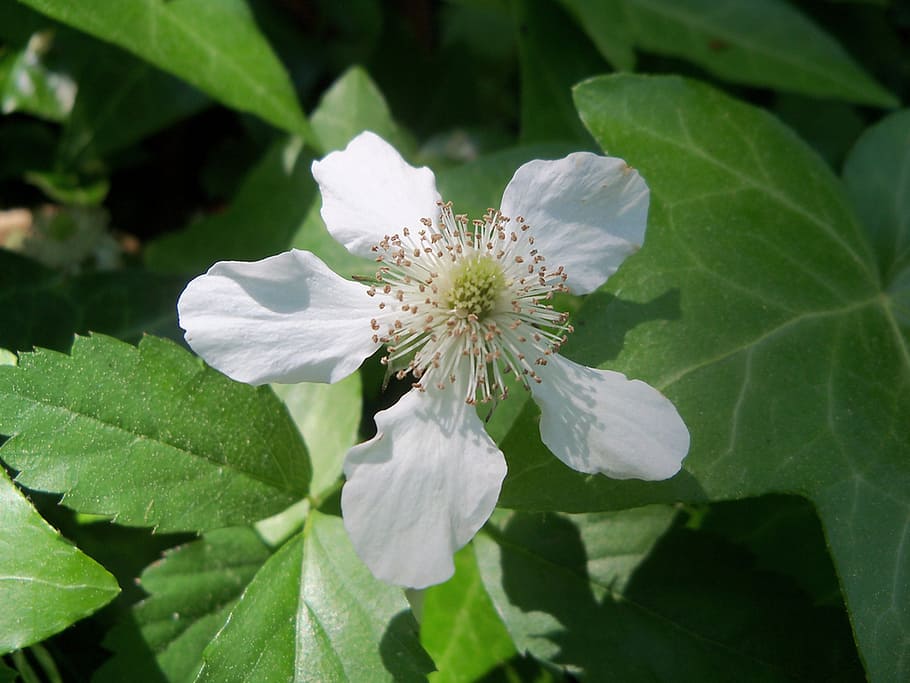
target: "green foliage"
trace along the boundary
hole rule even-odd
[[[910,19],[899,3],[790,0],[513,0],[424,3],[234,0],[21,1],[0,3],[0,609],[0,680],[190,681],[510,681],[905,680],[910,676],[910,504],[910,111],[884,112],[910,97]],[[175,303],[188,278],[223,260],[256,260],[293,247],[312,251],[344,278],[373,279],[377,263],[350,255],[325,229],[310,164],[367,129],[383,136],[413,164],[431,166],[443,197],[472,218],[497,205],[514,170],[527,161],[601,149],[638,169],[651,191],[647,239],[603,288],[585,297],[557,296],[576,330],[562,350],[570,358],[648,381],[674,401],[690,430],[693,445],[679,476],[657,484],[580,475],[561,464],[539,441],[539,412],[522,389],[480,415],[510,464],[497,513],[455,560],[456,575],[447,583],[409,594],[376,581],[356,555],[339,517],[345,453],[374,433],[373,415],[404,392],[375,357],[339,384],[250,387],[234,383],[180,347]]]
[[[214,3],[203,0],[180,0],[164,3],[159,0],[129,0],[112,5],[76,4],[59,0],[22,0],[29,6],[57,20],[124,48],[156,66],[185,80],[229,106],[256,114],[275,126],[310,139],[309,125],[300,109],[286,72],[257,28],[246,0],[226,0]]]
[[[141,587],[151,595],[133,607],[132,617],[111,632],[104,644],[116,653],[100,672],[96,680],[113,682],[128,679],[138,681],[192,681],[202,663],[202,651],[223,625],[240,595],[270,556],[270,551],[255,532],[248,528],[235,527],[208,532],[203,538],[170,551],[159,562],[148,567],[141,575]]]
[[[310,471],[305,448],[292,422],[270,391],[232,383],[172,343],[146,336],[137,348],[100,335],[76,338],[71,357],[47,349],[21,355],[18,367],[0,366],[0,433],[11,435],[0,451],[4,462],[20,471],[16,481],[33,489],[65,493],[65,504],[79,511],[110,516],[127,525],[154,526],[161,530],[200,530],[251,522],[278,512],[307,493]]]
[[[421,681],[432,666],[418,643],[416,625],[400,590],[379,584],[357,560],[340,520],[313,512],[303,532],[290,541],[266,563],[245,592],[227,623],[204,653],[205,663],[196,681],[286,680],[291,681]]]
[[[849,624],[833,608],[814,608],[808,598],[786,579],[754,568],[752,557],[735,546],[711,535],[671,526],[676,513],[671,507],[654,506],[621,512],[571,516],[518,513],[500,515],[475,542],[482,579],[518,648],[555,664],[584,673],[588,680],[776,680],[825,679],[859,667],[851,656]]]
[[[0,468],[0,578],[0,604],[5,606],[0,612],[0,654],[35,643],[63,629],[106,604],[118,594],[119,588],[116,581],[106,570],[82,553],[45,522],[40,515]]]
[[[720,78],[749,85],[777,88],[819,97],[834,98],[885,107],[895,107],[897,100],[863,71],[838,43],[787,3],[780,0],[611,0],[593,3],[582,0],[561,0],[573,11],[606,58],[619,69],[628,70],[634,67],[633,46],[654,53],[687,59]]]

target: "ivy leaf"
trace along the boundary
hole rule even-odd
[[[849,625],[842,611],[813,607],[808,597],[786,578],[755,569],[751,555],[734,545],[708,534],[671,526],[677,512],[670,506],[652,506],[629,511],[569,516],[552,514],[500,513],[475,541],[481,576],[518,647],[558,666],[582,672],[587,680],[715,680],[720,677],[746,681],[786,680],[833,677],[850,669],[859,674],[860,666],[851,645]]]
[[[46,523],[10,480],[0,466],[0,603],[6,607],[0,611],[0,653],[10,652],[40,641],[96,611],[112,600],[120,591],[116,581],[106,570],[81,552]]]
[[[904,268],[910,266],[910,196],[910,110],[904,110],[890,115],[863,133],[846,159],[843,174],[848,193],[877,253],[881,270],[887,285],[898,280],[897,274]]]
[[[890,298],[884,295],[874,254],[852,212],[842,185],[814,153],[773,117],[707,87],[682,79],[619,76],[594,79],[578,86],[574,96],[583,119],[601,145],[638,168],[653,192],[645,248],[626,262],[604,289],[588,297],[576,322],[576,332],[565,348],[567,355],[587,364],[617,369],[660,388],[675,403],[693,435],[684,473],[663,483],[613,482],[601,477],[583,477],[564,468],[538,443],[534,409],[529,407],[501,443],[511,465],[500,502],[509,507],[578,511],[639,506],[647,502],[741,498],[771,492],[794,492],[813,500],[822,522],[870,677],[897,680],[907,677],[910,607],[901,590],[908,581],[910,512],[905,495],[910,479],[910,354]]]
[[[170,341],[146,336],[137,348],[101,335],[75,338],[71,356],[45,350],[20,355],[18,367],[0,366],[0,433],[13,436],[0,448],[0,458],[19,471],[17,482],[34,489],[64,493],[63,503],[78,511],[111,516],[121,524],[156,527],[160,530],[202,530],[252,522],[278,512],[306,495],[311,472],[303,442],[285,410],[268,388],[255,388],[230,381]]]
[[[416,625],[401,590],[376,581],[355,554],[340,519],[312,511],[303,532],[288,542],[263,566],[235,608],[227,624],[204,653],[205,662],[197,683],[257,680],[318,681],[397,681],[424,680],[432,665],[418,643]]]
[[[632,69],[633,63],[629,57],[632,44],[646,51],[689,60],[726,81],[796,92],[821,98],[832,98],[885,107],[897,106],[898,100],[863,71],[835,40],[787,3],[780,0],[610,0],[594,3],[582,0],[562,0],[606,57],[619,69]]]
[[[307,121],[299,107],[288,75],[257,26],[245,0],[224,0],[214,3],[204,0],[122,0],[115,5],[74,3],[63,0],[23,0],[27,5],[59,21],[123,48],[194,85],[229,107],[254,114],[278,127],[315,143]]]
[[[105,640],[105,645],[116,653],[93,678],[99,683],[131,680],[139,683],[160,681],[162,676],[169,681],[192,681],[201,665],[203,650],[223,625],[241,593],[272,553],[252,528],[234,527],[209,532],[203,538],[171,550],[158,562],[148,567],[142,574],[140,584],[151,595],[133,607],[128,623],[115,627]]]

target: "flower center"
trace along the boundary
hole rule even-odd
[[[507,284],[501,265],[487,254],[480,254],[463,259],[453,269],[453,282],[451,288],[443,298],[447,308],[454,309],[455,313],[461,317],[473,315],[481,319],[488,313],[492,311],[500,294],[506,289]]]
[[[453,214],[450,203],[439,203],[439,220],[421,219],[423,227],[414,232],[408,228],[386,237],[372,248],[380,265],[375,284],[366,293],[378,299],[379,314],[371,321],[374,342],[386,345],[387,354],[382,360],[400,380],[410,373],[418,390],[431,386],[443,389],[451,383],[466,387],[465,400],[469,403],[507,397],[506,375],[513,372],[523,386],[542,381],[536,369],[547,364],[547,357],[558,350],[572,329],[565,315],[548,304],[554,293],[567,291],[563,267],[551,268],[535,247],[531,227],[519,216],[513,220],[490,208],[481,220],[468,221],[466,216]]]

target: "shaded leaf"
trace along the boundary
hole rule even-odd
[[[160,276],[135,269],[65,276],[6,250],[0,249],[0,308],[3,312],[3,323],[0,327],[0,346],[13,350],[28,350],[35,346],[64,350],[70,347],[74,333],[100,332],[136,343],[145,332],[174,337],[180,336],[176,321],[175,301],[185,283],[182,278]]]
[[[288,249],[293,235],[302,223],[313,200],[315,185],[310,173],[311,157],[305,153],[300,139],[290,138],[273,145],[259,162],[248,174],[229,208],[222,213],[204,217],[181,231],[163,236],[150,243],[145,250],[145,263],[154,271],[168,273],[196,273],[204,271],[218,260],[256,260]]]
[[[896,98],[864,72],[835,40],[787,3],[780,0],[613,0],[593,3],[582,0],[561,0],[569,7],[606,57],[622,70],[632,68],[628,50],[632,44],[643,50],[690,60],[720,78],[737,83],[788,90],[812,96],[832,98],[886,107],[896,106]]]
[[[209,532],[201,539],[168,551],[160,561],[148,567],[142,574],[141,585],[150,595],[134,607],[128,623],[115,627],[105,640],[105,645],[116,653],[93,678],[98,682],[131,680],[140,683],[146,681],[192,681],[201,665],[203,651],[225,622],[238,597],[272,553],[251,528],[235,527]]]
[[[892,283],[899,270],[910,265],[910,110],[903,110],[892,114],[867,130],[859,139],[846,160],[843,175],[849,195],[877,253],[880,266],[886,283]]]
[[[278,512],[305,495],[311,474],[305,448],[288,414],[270,391],[233,382],[169,341],[145,336],[138,348],[100,335],[75,338],[71,357],[45,349],[20,355],[18,367],[0,367],[0,433],[12,436],[0,450],[0,458],[20,472],[16,480],[29,488],[64,493],[64,504],[79,511],[112,516],[117,522],[137,526],[155,526],[162,530],[201,530],[251,522]]]
[[[848,621],[842,611],[813,607],[809,598],[786,579],[756,569],[749,554],[717,537],[670,526],[676,513],[670,507],[654,506],[617,513],[570,516],[557,515],[503,514],[475,542],[482,577],[517,646],[551,662],[583,673],[586,680],[800,680],[851,675],[862,679],[861,667],[852,648]]]

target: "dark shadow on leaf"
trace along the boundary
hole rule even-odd
[[[384,666],[392,676],[395,681],[425,681],[428,674],[436,669],[429,655],[419,646],[418,625],[410,610],[406,610],[397,614],[389,623],[382,637],[380,644],[380,652]]]
[[[527,615],[530,624],[551,624],[536,632],[524,632],[524,639],[551,642],[556,649],[549,662],[576,672],[585,680],[708,680],[727,681],[780,679],[817,680],[863,680],[844,611],[817,607],[791,578],[757,569],[755,557],[745,548],[709,533],[687,529],[679,522],[659,538],[645,558],[623,571],[607,570],[608,580],[589,575],[587,554],[579,529],[570,518],[555,514],[515,513],[503,529],[487,528],[501,548],[502,586],[509,601]],[[593,568],[624,561],[621,554],[594,557]],[[541,612],[552,616],[554,620],[539,617]]]
[[[588,296],[573,322],[575,330],[561,352],[571,359],[589,366],[596,367],[617,357],[625,342],[626,335],[636,327],[646,322],[679,320],[681,316],[681,295],[679,289],[674,288],[645,303],[624,300],[607,291],[597,291]]]

